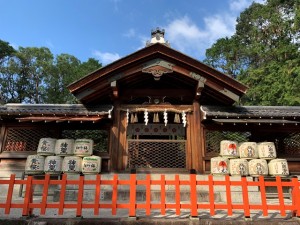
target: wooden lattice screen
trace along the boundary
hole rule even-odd
[[[27,151],[36,151],[40,138],[47,137],[51,137],[51,133],[54,133],[49,130],[50,129],[42,128],[37,128],[33,127],[28,128],[11,127],[7,128],[7,133],[3,149],[4,152]]]

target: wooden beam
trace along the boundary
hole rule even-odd
[[[119,97],[119,93],[117,85],[117,81],[112,81],[110,86],[111,86],[113,94],[114,99],[117,99]]]
[[[185,96],[189,97],[193,97],[193,93],[194,94],[192,90],[184,89],[172,89],[168,88],[170,89],[126,89],[122,91],[122,96],[128,96],[141,97],[145,97],[145,95],[150,96],[159,96],[178,97]]]
[[[104,116],[100,116],[94,117],[96,116],[82,117],[51,117],[45,116],[43,117],[29,117],[15,118],[20,122],[44,122],[42,121],[49,122],[64,122],[68,121],[73,122],[96,122],[100,121],[103,117]]]

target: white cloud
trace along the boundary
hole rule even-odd
[[[46,43],[47,46],[52,49],[54,48],[54,44],[49,40],[47,40]]]
[[[93,53],[94,56],[99,59],[102,64],[105,65],[106,65],[121,58],[119,54],[117,53],[102,52],[95,50]]]
[[[186,54],[191,55],[198,58],[203,58],[205,54],[205,50],[208,48],[220,38],[229,37],[233,35],[235,31],[236,20],[240,12],[241,12],[252,4],[253,0],[230,0],[229,5],[227,11],[223,9],[222,13],[217,13],[203,18],[203,25],[201,25],[192,20],[189,16],[184,16],[180,18],[175,19],[165,26],[166,34],[166,40],[170,41],[171,46]],[[255,0],[255,2],[263,4],[266,0]]]
[[[236,12],[240,12],[244,10],[246,8],[251,5],[252,2],[261,3],[259,4],[264,4],[265,2],[265,0],[253,0],[255,1],[251,0],[230,0],[229,5],[231,11]]]
[[[232,11],[237,11],[239,12],[244,9],[250,5],[251,1],[247,0],[231,0],[229,4],[231,12]]]
[[[136,35],[136,33],[135,29],[132,28],[131,27],[128,31],[123,34],[123,36],[130,38],[137,36]]]
[[[221,15],[215,15],[208,17],[204,18],[204,26],[200,27],[187,16],[181,17],[183,18],[176,19],[166,26],[167,39],[173,47],[187,54],[196,55],[194,56],[199,57],[204,56],[206,49],[219,38],[227,36],[231,36],[234,32],[235,24],[236,17],[228,15],[223,14]]]

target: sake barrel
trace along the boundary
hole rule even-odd
[[[55,153],[55,149],[56,139],[52,138],[41,138],[39,141],[37,152],[37,154],[46,156],[50,155],[54,155]]]
[[[276,150],[274,142],[260,142],[262,143],[258,143],[258,152],[259,158],[268,159],[275,159],[276,157]]]
[[[74,155],[79,156],[83,156],[81,157],[87,156],[91,156],[93,152],[93,145],[94,143],[92,139],[76,139],[74,145]]]
[[[48,156],[45,158],[44,171],[45,173],[50,174],[61,174],[62,170],[62,164],[63,160],[62,157],[58,156]]]
[[[253,177],[262,176],[268,175],[268,165],[266,160],[264,159],[253,159],[248,162],[249,168],[249,172],[250,176],[255,176]]]
[[[253,159],[258,158],[257,142],[243,142],[241,143],[240,143],[238,147],[240,158],[249,159]]]
[[[224,157],[215,157],[211,158],[211,174],[216,175],[225,175],[229,174],[229,159]]]
[[[101,157],[97,156],[85,156],[87,157],[83,157],[82,162],[82,173],[85,174],[95,174],[100,173],[101,169]]]
[[[62,171],[65,173],[81,173],[82,163],[82,158],[78,156],[67,156],[63,158]]]
[[[245,159],[230,159],[229,165],[230,163],[230,170],[229,168],[230,174],[230,175],[235,176],[233,175],[247,176],[249,174],[248,161]]]
[[[25,166],[25,173],[28,174],[43,174],[44,172],[44,167],[45,157],[40,155],[29,155],[27,158]]]
[[[289,172],[288,163],[286,159],[273,159],[269,161],[268,166],[269,170],[269,174],[273,176],[288,176],[289,174]]]
[[[239,156],[238,154],[237,147],[238,143],[234,141],[228,140],[222,140],[220,143],[220,155],[223,157],[231,158],[235,158]]]
[[[55,150],[55,154],[57,155],[64,156],[73,155],[74,141],[74,139],[59,139],[56,141]]]

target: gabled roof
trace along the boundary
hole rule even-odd
[[[218,103],[224,102],[225,105],[230,105],[237,101],[246,92],[247,87],[228,76],[206,65],[199,61],[171,48],[159,43],[156,43],[131,54],[108,65],[102,68],[69,85],[68,87],[71,93],[75,95],[82,103],[112,103],[114,98],[119,94],[126,89],[132,89],[140,87],[143,89],[150,88],[155,89],[160,82],[165,83],[160,87],[163,89],[170,84],[171,90],[176,91],[182,85],[194,95],[208,96],[213,99]],[[163,79],[155,83],[153,80],[154,73],[157,72]],[[184,94],[190,96],[189,92]]]
[[[206,105],[200,107],[203,114],[204,121],[217,123],[222,124],[248,124],[252,123],[257,124],[291,124],[298,125],[300,122],[300,106],[214,106]]]
[[[53,122],[76,121],[80,122],[84,121],[99,122],[103,117],[108,117],[109,113],[113,108],[111,105],[94,105],[92,106],[80,104],[19,104],[11,103],[4,105],[0,106],[0,115],[1,119],[6,118],[11,118],[19,120],[21,122],[28,122],[26,121],[36,122],[40,121],[45,122]]]

